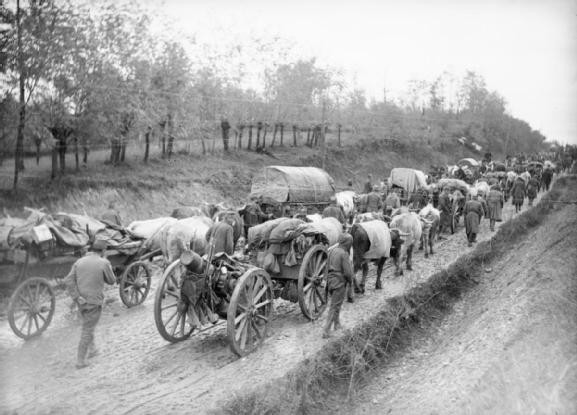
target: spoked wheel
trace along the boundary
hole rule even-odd
[[[303,314],[310,320],[315,320],[323,313],[326,308],[328,299],[326,287],[327,283],[327,275],[328,271],[327,266],[328,253],[324,245],[316,245],[309,249],[306,253],[299,271],[298,284],[298,298],[300,307]]]
[[[193,330],[186,322],[186,310],[183,304],[180,300],[180,289],[182,276],[185,274],[185,269],[178,259],[170,264],[164,272],[155,296],[154,312],[155,322],[157,329],[163,338],[168,341],[173,343],[185,340],[192,334]]]
[[[248,270],[239,278],[232,295],[227,314],[227,333],[230,343],[231,350],[239,356],[244,356],[257,349],[264,340],[272,311],[273,294],[271,277],[263,270],[259,268],[254,268]]]
[[[55,309],[55,296],[53,290],[46,279],[42,278],[30,278],[20,285],[12,295],[9,304],[8,318],[10,326],[16,335],[23,339],[27,340],[41,334],[49,325],[53,317]]]
[[[151,273],[145,261],[137,261],[129,265],[122,274],[119,281],[119,294],[122,301],[128,308],[141,304],[146,298],[149,292],[151,284]]]

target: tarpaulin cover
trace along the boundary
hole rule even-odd
[[[412,193],[423,187],[427,187],[426,176],[422,171],[413,169],[405,168],[395,168],[391,170],[390,177],[390,184],[401,187],[406,191]]]
[[[466,158],[462,159],[456,164],[460,167],[466,166],[471,167],[479,167],[480,165],[478,161],[472,158]]]
[[[335,193],[335,188],[334,181],[329,174],[320,168],[310,167],[268,166],[266,166],[262,175],[254,178],[251,189],[251,197],[261,197],[271,199],[279,203],[289,202],[296,203],[329,203],[331,198]]]

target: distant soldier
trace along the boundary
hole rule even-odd
[[[234,252],[234,231],[231,222],[231,218],[227,216],[223,221],[216,223],[209,228],[206,235],[206,240],[210,243],[214,243],[214,253],[219,253],[223,252],[231,256]]]
[[[333,249],[329,252],[327,263],[328,272],[327,283],[328,292],[330,296],[330,305],[326,323],[323,332],[323,338],[330,338],[330,331],[333,324],[336,331],[342,328],[340,321],[340,311],[345,298],[347,284],[352,284],[354,274],[349,252],[353,242],[352,236],[347,233],[342,233],[338,239],[338,246]]]
[[[372,175],[370,174],[368,174],[367,178],[368,178],[367,182],[365,184],[363,189],[363,193],[367,194],[371,192],[373,188],[372,179]]]
[[[537,196],[539,185],[540,184],[536,177],[531,177],[528,182],[527,185],[526,189],[528,200],[529,201],[528,205],[531,206],[533,205],[533,201]]]
[[[75,262],[65,280],[68,292],[74,302],[78,304],[78,308],[82,321],[82,328],[80,340],[78,347],[76,368],[80,369],[88,366],[87,357],[90,358],[98,354],[95,344],[94,337],[95,328],[101,316],[104,299],[104,283],[111,285],[115,283],[116,279],[110,263],[104,256],[107,245],[104,240],[96,240],[92,245],[91,251]]]
[[[337,204],[335,195],[330,197],[331,204],[323,210],[322,215],[323,218],[332,217],[337,219],[341,224],[345,225],[346,221],[343,208]]]
[[[440,212],[440,216],[439,235],[441,235],[446,228],[450,227],[452,212],[452,203],[450,198],[449,189],[448,187],[444,187],[439,197],[438,208]]]
[[[267,214],[263,212],[258,202],[263,200],[261,196],[257,199],[251,198],[247,204],[239,213],[243,219],[244,225],[244,236],[248,241],[248,229],[254,226],[262,223],[272,216],[272,214]]]
[[[101,220],[107,224],[120,227],[122,226],[121,220],[120,216],[115,207],[115,202],[111,201],[108,206],[108,210],[102,215]]]
[[[468,242],[468,246],[471,247],[472,243],[476,242],[476,238],[479,231],[479,226],[481,218],[486,215],[482,204],[478,199],[478,195],[475,191],[471,191],[471,200],[467,201],[464,206],[465,224],[466,233]]]
[[[504,205],[504,197],[502,193],[498,184],[494,184],[491,188],[487,197],[487,203],[489,214],[488,214],[490,222],[490,230],[493,231],[495,230],[495,222],[502,220],[502,209]]]
[[[553,171],[548,165],[543,172],[541,178],[543,185],[545,191],[548,191],[553,175]]]
[[[512,202],[514,204],[516,213],[520,212],[525,199],[526,193],[525,183],[521,177],[518,177],[513,185],[511,190]]]
[[[396,188],[393,188],[389,194],[387,196],[384,203],[384,213],[386,216],[390,216],[393,210],[396,209],[400,208],[401,205],[399,197]]]
[[[373,191],[372,191],[367,195],[366,212],[378,212],[382,207],[382,201],[380,196],[377,192]]]

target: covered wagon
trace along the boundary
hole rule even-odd
[[[310,167],[275,166],[266,166],[262,174],[253,179],[250,197],[259,201],[262,207],[277,217],[286,216],[292,216],[306,207],[306,213],[315,213],[320,212],[331,203],[331,199],[335,194],[335,186],[334,181],[330,175],[320,168]]]
[[[407,168],[395,168],[391,170],[389,181],[390,186],[402,188],[403,192],[401,199],[405,201],[409,199],[410,195],[417,192],[422,189],[427,189],[427,181],[426,176],[423,171]]]

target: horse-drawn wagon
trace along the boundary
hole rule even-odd
[[[252,183],[250,197],[259,201],[263,210],[273,213],[275,217],[291,217],[305,208],[307,213],[319,213],[331,203],[331,197],[335,197],[335,186],[334,181],[330,175],[320,168],[311,167],[267,166],[261,175],[254,178]]]
[[[402,193],[400,198],[403,205],[407,204],[413,194],[417,193],[422,190],[427,190],[428,186],[426,176],[423,171],[407,168],[392,168],[389,179],[389,186],[395,188],[393,187],[402,188]]]
[[[69,214],[48,215],[36,210],[31,210],[29,218],[4,220],[0,225],[0,273],[2,277],[0,284],[5,288],[11,289],[16,287],[11,295],[8,310],[8,318],[10,326],[16,335],[24,339],[29,339],[39,335],[48,328],[54,315],[56,302],[54,287],[62,283],[61,278],[65,277],[73,264],[84,252],[94,235],[100,239],[106,239],[110,248],[106,253],[118,277],[120,299],[128,308],[142,303],[148,294],[151,283],[151,273],[148,263],[159,251],[148,251],[143,240],[135,239],[94,219],[85,216]]]
[[[186,258],[194,254],[185,253],[184,257],[172,263],[165,271],[156,294],[154,311],[156,326],[162,337],[171,342],[181,341],[202,330],[204,326],[222,319],[227,320],[227,334],[232,351],[241,357],[256,349],[264,339],[271,316],[273,298],[280,298],[294,302],[298,302],[302,312],[308,320],[316,320],[327,307],[327,292],[326,287],[328,251],[342,231],[342,226],[335,218],[324,218],[320,222],[308,223],[298,219],[278,218],[250,228],[246,255],[238,257],[213,252],[211,244],[201,272],[198,271],[198,259],[190,261]]]

